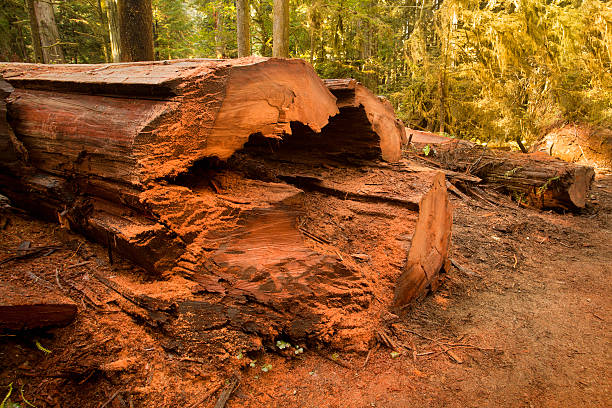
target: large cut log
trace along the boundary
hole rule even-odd
[[[594,171],[592,167],[568,163],[541,153],[525,154],[493,150],[470,142],[442,137],[438,135],[407,129],[408,138],[422,155],[421,149],[429,145],[431,149],[428,158],[437,161],[443,168],[458,172],[468,173],[481,178],[483,182],[497,187],[509,193],[517,202],[539,208],[547,208],[572,210],[584,208],[594,177]]]
[[[0,284],[0,330],[21,330],[52,327],[53,326],[66,326],[74,320],[77,310],[76,304],[69,299],[56,292],[51,288],[44,288],[44,292],[40,292],[41,288],[32,288],[33,285],[27,285],[20,281],[1,279]]]
[[[383,310],[406,304],[437,287],[445,269],[452,221],[443,173],[427,169],[401,169],[384,161],[398,158],[402,134],[388,105],[357,85],[346,90],[348,96],[336,100],[309,66],[300,61],[251,59],[234,61],[184,61],[173,63],[126,64],[80,67],[67,66],[51,67],[5,64],[0,69],[17,89],[10,99],[9,116],[17,137],[29,152],[29,162],[16,174],[0,175],[0,190],[21,206],[49,216],[134,261],[159,279],[153,287],[133,282],[129,299],[147,299],[136,306],[151,309],[148,319],[154,327],[162,326],[170,347],[189,355],[202,355],[214,344],[230,353],[229,346],[249,350],[281,337],[326,342],[339,347],[365,349]],[[117,282],[101,277],[111,288]]]
[[[175,175],[187,170],[191,164],[202,157],[215,156],[225,160],[243,146],[251,134],[256,133],[272,138],[291,133],[291,122],[298,122],[318,133],[338,111],[334,99],[311,68],[301,60],[284,60],[248,58],[237,60],[192,60],[173,62],[112,64],[108,65],[66,65],[0,64],[0,72],[16,89],[11,97],[10,112],[14,129],[24,144],[29,145],[31,158],[46,172],[60,175],[67,171],[89,177],[138,186],[147,181]]]

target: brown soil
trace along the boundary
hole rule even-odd
[[[6,280],[18,278],[41,291],[49,290],[32,279],[32,274],[57,288],[79,304],[78,319],[67,328],[0,336],[0,402],[13,382],[11,400],[25,406],[20,394],[37,407],[100,407],[108,401],[107,407],[213,407],[229,376],[239,377],[240,384],[227,403],[227,407],[405,407],[410,406],[455,407],[510,406],[541,407],[570,406],[608,407],[612,405],[611,388],[612,369],[611,338],[607,324],[612,314],[610,274],[612,268],[612,176],[596,178],[591,205],[579,215],[492,206],[479,202],[482,208],[457,200],[455,204],[452,257],[461,269],[452,268],[439,291],[398,315],[388,314],[386,334],[400,355],[383,345],[366,355],[303,346],[304,352],[269,350],[266,354],[226,356],[227,364],[220,366],[202,358],[179,359],[165,340],[138,319],[143,310],[101,283],[95,275],[128,281],[141,273],[126,262],[117,259],[110,265],[106,250],[56,226],[15,214],[0,235],[1,259],[14,254],[21,241],[32,241],[32,247],[56,245],[61,248],[46,256],[0,264],[0,278]],[[163,285],[182,293],[185,283],[178,278]],[[52,352],[48,354],[36,347],[36,342]],[[142,278],[140,284],[155,286]]]

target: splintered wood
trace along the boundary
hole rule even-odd
[[[52,218],[127,257],[157,279],[154,292],[144,290],[135,277],[129,288],[114,288],[139,308],[138,316],[168,337],[167,347],[191,356],[255,349],[280,337],[323,343],[342,348],[365,350],[374,337],[381,313],[390,308],[403,306],[437,287],[448,262],[452,217],[443,173],[430,169],[399,167],[392,163],[400,158],[404,129],[389,105],[352,80],[323,83],[303,61],[252,58],[232,61],[209,60],[81,66],[40,66],[24,64],[0,64],[0,73],[16,88],[9,100],[9,116],[18,140],[28,150],[29,162],[17,157],[10,163],[1,164],[0,191],[20,206],[40,215]],[[189,291],[164,290],[182,280]],[[111,279],[100,277],[108,285],[119,285]]]

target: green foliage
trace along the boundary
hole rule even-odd
[[[322,77],[352,77],[389,99],[408,126],[475,140],[503,144],[520,138],[529,142],[551,127],[573,120],[612,128],[612,7],[604,0],[314,0],[290,0],[290,54],[310,61]],[[156,59],[203,57],[237,57],[235,0],[153,0]],[[67,60],[74,63],[110,61],[110,50],[106,17],[98,0],[65,0],[54,3],[61,42]],[[28,14],[23,0],[4,0],[0,5],[0,60],[33,61],[33,54]],[[272,0],[251,0],[251,42],[254,55],[270,56],[272,51]]]
[[[0,60],[7,61],[26,61],[32,52],[31,45],[30,35],[29,17],[22,0],[3,0],[0,10]]]

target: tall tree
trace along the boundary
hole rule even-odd
[[[214,22],[215,36],[214,40],[215,42],[215,50],[216,58],[219,59],[224,58],[225,51],[224,42],[224,33],[223,16],[221,4],[215,5],[214,14]]]
[[[243,57],[251,55],[250,34],[250,7],[249,0],[236,0],[237,31],[237,35],[238,57]]]
[[[32,33],[32,41],[35,52],[36,60],[42,63],[64,63],[64,54],[61,46],[61,42],[56,22],[52,3],[48,1],[31,0],[27,0],[27,3]]]
[[[154,60],[153,29],[152,8],[151,0],[118,0],[119,29],[120,43],[120,57],[122,62],[137,61],[149,61]]]
[[[289,58],[289,0],[274,0],[273,7],[273,57],[282,58]]]
[[[122,62],[121,53],[121,47],[119,23],[117,0],[102,0],[102,8],[105,10],[107,18],[110,43],[112,58],[113,62]]]

